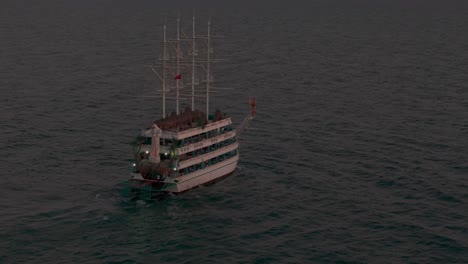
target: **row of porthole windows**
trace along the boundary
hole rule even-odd
[[[176,140],[176,147],[179,147],[184,146],[198,142],[199,142],[206,139],[215,137],[222,134],[227,133],[234,130],[231,124],[220,128],[208,131],[204,133],[200,134],[180,140]],[[172,139],[165,139],[161,138],[160,141],[160,145],[165,146],[172,145],[173,141]],[[150,145],[151,143],[151,137],[142,137],[142,144]]]
[[[179,175],[182,176],[182,175],[197,171],[216,164],[223,161],[231,158],[237,155],[237,149],[232,151],[231,151],[211,159],[207,161],[196,164],[183,169],[179,170]]]
[[[229,126],[222,127],[218,129],[211,130],[207,132],[177,141],[177,147],[183,146],[191,144],[202,141],[206,139],[212,138],[225,133],[229,132],[233,130],[232,125],[227,125]]]
[[[227,125],[227,126],[216,129],[197,135],[187,138],[181,140],[177,140],[176,145],[177,143],[177,147],[183,146],[199,142],[206,139],[215,137],[222,134],[227,133],[234,130],[232,126],[233,125]],[[151,137],[149,137],[139,136],[138,138],[141,143],[142,144],[147,145],[151,145]],[[171,139],[165,139],[161,138],[160,141],[160,145],[167,146],[167,145],[171,145],[174,141]]]
[[[212,152],[224,147],[225,147],[234,143],[238,140],[234,137],[211,145],[207,147],[202,148],[183,154],[179,156],[179,160],[183,161],[189,159],[196,157],[200,155]]]
[[[200,155],[212,152],[224,147],[228,146],[236,142],[237,141],[236,137],[232,137],[232,138],[227,139],[218,143],[213,144],[207,147],[202,148],[183,154],[179,156],[179,160],[182,161],[196,157]],[[144,159],[148,159],[149,157],[149,152],[140,152],[139,154],[138,161]],[[167,153],[165,154],[160,154],[160,157],[161,161],[166,160],[170,158],[170,157]]]

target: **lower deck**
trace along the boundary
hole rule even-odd
[[[236,150],[236,154],[219,161],[209,166],[203,167],[201,165],[196,169],[185,174],[174,177],[168,177],[163,180],[156,180],[144,179],[140,173],[131,173],[131,177],[129,180],[132,186],[127,186],[132,189],[138,189],[147,192],[163,192],[180,193],[198,186],[210,183],[232,173],[236,169],[239,158],[239,155]]]

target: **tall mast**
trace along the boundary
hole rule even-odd
[[[195,95],[194,96],[195,90],[195,17],[193,14],[192,21],[192,99],[191,110],[194,111],[195,109],[194,103],[194,99]]]
[[[166,107],[166,97],[165,99],[166,91],[166,25],[164,25],[163,44],[163,74],[162,79],[163,87],[162,91],[163,105],[163,118],[165,118],[166,114],[165,115]]]
[[[180,18],[180,14],[179,12],[179,16],[177,19],[177,41],[176,60],[176,113],[178,116],[179,112],[179,83],[180,77],[179,79],[180,69],[179,61],[180,49],[180,34],[179,30]]]
[[[210,54],[211,50],[210,43],[210,31],[211,17],[208,22],[207,41],[207,49],[208,47],[207,56],[207,66],[206,73],[207,71],[206,90],[206,115],[209,116],[209,92],[210,74]]]

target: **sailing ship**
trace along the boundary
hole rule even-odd
[[[177,38],[169,41],[166,36],[166,24],[163,29],[162,54],[162,64],[149,66],[161,82],[162,117],[151,123],[151,127],[142,130],[136,141],[134,150],[135,158],[129,178],[124,187],[124,194],[128,196],[134,193],[138,193],[142,199],[149,199],[158,193],[180,193],[201,185],[211,183],[231,174],[236,169],[239,159],[239,144],[238,137],[256,115],[256,102],[255,97],[250,100],[251,111],[238,127],[234,128],[231,118],[224,112],[217,110],[210,114],[210,93],[215,87],[210,86],[212,82],[211,64],[215,61],[212,58],[211,22],[208,21],[207,33],[204,37],[195,35],[195,17],[192,16],[192,35],[190,39],[180,28],[180,18],[177,19]],[[182,88],[187,74],[190,78],[191,94],[191,107],[186,107],[183,111],[179,111],[179,101],[183,97]],[[170,115],[166,115],[166,103],[167,99],[175,99],[175,111]],[[195,97],[200,97],[206,107],[206,113],[195,108]],[[182,45],[188,48],[191,61],[183,60]],[[206,58],[198,59],[198,53],[199,45],[206,50]],[[196,76],[206,78],[202,83],[196,81]],[[175,98],[168,97],[175,90]],[[199,96],[195,93],[201,91],[205,95]]]

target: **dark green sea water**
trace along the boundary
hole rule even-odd
[[[238,168],[231,176],[213,185],[151,202],[129,201],[121,196],[117,185],[128,176],[132,155],[131,142],[140,129],[148,126],[161,112],[160,101],[146,96],[155,93],[156,78],[145,65],[157,62],[164,19],[173,29],[178,5],[165,6],[162,1],[17,1],[3,0],[0,7],[0,263],[468,263],[468,2],[462,1],[312,1],[300,3],[229,4],[196,9],[200,29],[211,14],[214,34],[224,36],[214,41],[216,57],[224,59],[215,66],[215,79],[220,85],[234,88],[212,98],[212,109],[221,108],[238,124],[249,112],[248,97],[257,96],[257,117],[241,139],[241,157]],[[185,32],[190,33],[190,22],[193,3],[185,2],[180,9]]]

